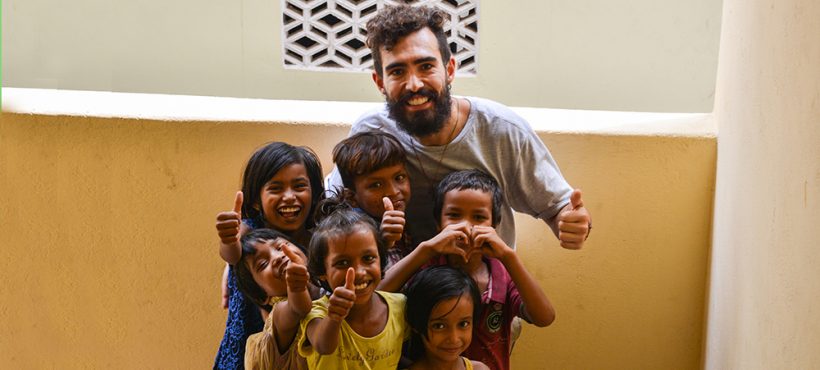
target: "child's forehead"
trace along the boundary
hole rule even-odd
[[[329,239],[329,252],[338,255],[356,255],[370,249],[377,249],[375,237],[370,229],[364,226],[358,225],[349,233],[340,233],[334,236]]]
[[[380,177],[391,176],[398,172],[406,172],[405,164],[402,162],[397,162],[399,163],[386,164],[365,172],[360,175],[354,177],[357,179],[363,179],[375,177]]]
[[[470,204],[477,205],[492,206],[492,194],[489,192],[481,189],[467,188],[460,189],[459,187],[448,191],[444,194],[444,198],[443,202],[444,206],[449,206],[447,205],[456,206],[469,203]]]
[[[448,297],[439,301],[434,305],[430,315],[430,320],[450,318],[456,317],[460,318],[464,316],[472,316],[474,303],[472,297],[468,292],[462,292],[461,296],[456,296]]]

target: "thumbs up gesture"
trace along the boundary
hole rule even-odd
[[[335,321],[340,322],[345,319],[353,305],[356,297],[355,290],[355,270],[351,267],[349,267],[346,273],[344,285],[336,287],[329,299],[328,310],[328,318]]]
[[[243,202],[243,193],[239,190],[236,194],[234,207],[232,211],[219,212],[216,218],[216,226],[221,242],[225,244],[238,243],[241,220],[241,210]]]
[[[575,189],[570,198],[570,204],[563,208],[558,217],[558,238],[563,248],[570,249],[580,249],[583,245],[588,236],[591,229],[591,216],[583,204],[581,189]]]
[[[216,219],[216,227],[220,240],[220,255],[228,264],[234,264],[241,258],[241,247],[239,243],[240,234],[244,231],[244,227],[241,221],[241,212],[243,201],[243,193],[239,190],[236,194],[233,210],[218,213]]]
[[[285,269],[285,280],[289,291],[296,293],[306,291],[309,279],[309,275],[305,260],[300,254],[295,251],[297,247],[289,243],[285,243],[281,250],[289,260],[287,267]]]
[[[382,236],[387,243],[388,249],[393,247],[397,241],[401,239],[404,230],[405,222],[405,212],[398,210],[394,210],[392,202],[389,197],[384,197],[383,202],[385,211],[382,217],[382,220],[380,228]]]

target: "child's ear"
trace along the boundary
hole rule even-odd
[[[355,192],[352,190],[348,188],[344,188],[343,191],[343,197],[351,206],[355,207],[359,207],[357,202],[355,198]]]

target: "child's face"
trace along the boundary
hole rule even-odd
[[[451,224],[457,224],[465,221],[471,226],[492,226],[492,196],[490,193],[474,189],[465,189],[463,190],[455,189],[445,193],[442,206],[440,225],[442,229]]]
[[[286,240],[280,238],[272,240],[261,240],[252,244],[256,251],[253,257],[245,262],[254,280],[266,293],[270,297],[279,296],[283,296],[287,294],[287,287],[285,279],[285,270],[290,262],[289,258],[284,254],[283,249],[287,248],[306,261],[307,259],[303,252],[297,247]]]
[[[356,227],[353,233],[330,240],[328,244],[328,252],[325,262],[326,274],[319,279],[326,280],[332,289],[344,285],[348,268],[352,267],[355,272],[355,286],[356,300],[355,305],[368,303],[381,279],[381,269],[377,243],[372,232],[364,227]]]
[[[410,198],[410,186],[409,179],[404,164],[398,164],[382,168],[365,175],[357,176],[354,180],[354,191],[355,193],[353,198],[355,205],[363,210],[371,216],[381,218],[385,211],[383,203],[383,197],[389,197],[395,210],[405,211],[406,203]]]
[[[435,358],[441,361],[456,361],[471,343],[473,326],[473,302],[469,293],[465,293],[458,297],[454,297],[438,302],[431,311],[427,329],[427,338],[422,338],[426,351],[426,356]]]
[[[310,183],[305,167],[300,163],[294,163],[283,168],[272,177],[263,187],[260,194],[260,203],[255,207],[260,208],[270,227],[286,233],[290,233],[299,230],[304,227],[312,202],[312,195]]]

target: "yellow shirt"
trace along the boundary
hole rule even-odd
[[[361,336],[352,330],[345,320],[341,323],[340,330],[339,345],[334,353],[327,355],[319,355],[308,342],[306,329],[309,322],[314,319],[327,317],[328,296],[313,302],[312,310],[301,323],[301,334],[298,340],[299,354],[307,358],[308,368],[313,369],[367,369],[371,370],[380,369],[396,369],[401,356],[402,342],[409,336],[410,332],[404,317],[406,299],[404,294],[376,291],[386,301],[388,308],[388,318],[384,330],[375,336],[367,338]]]

